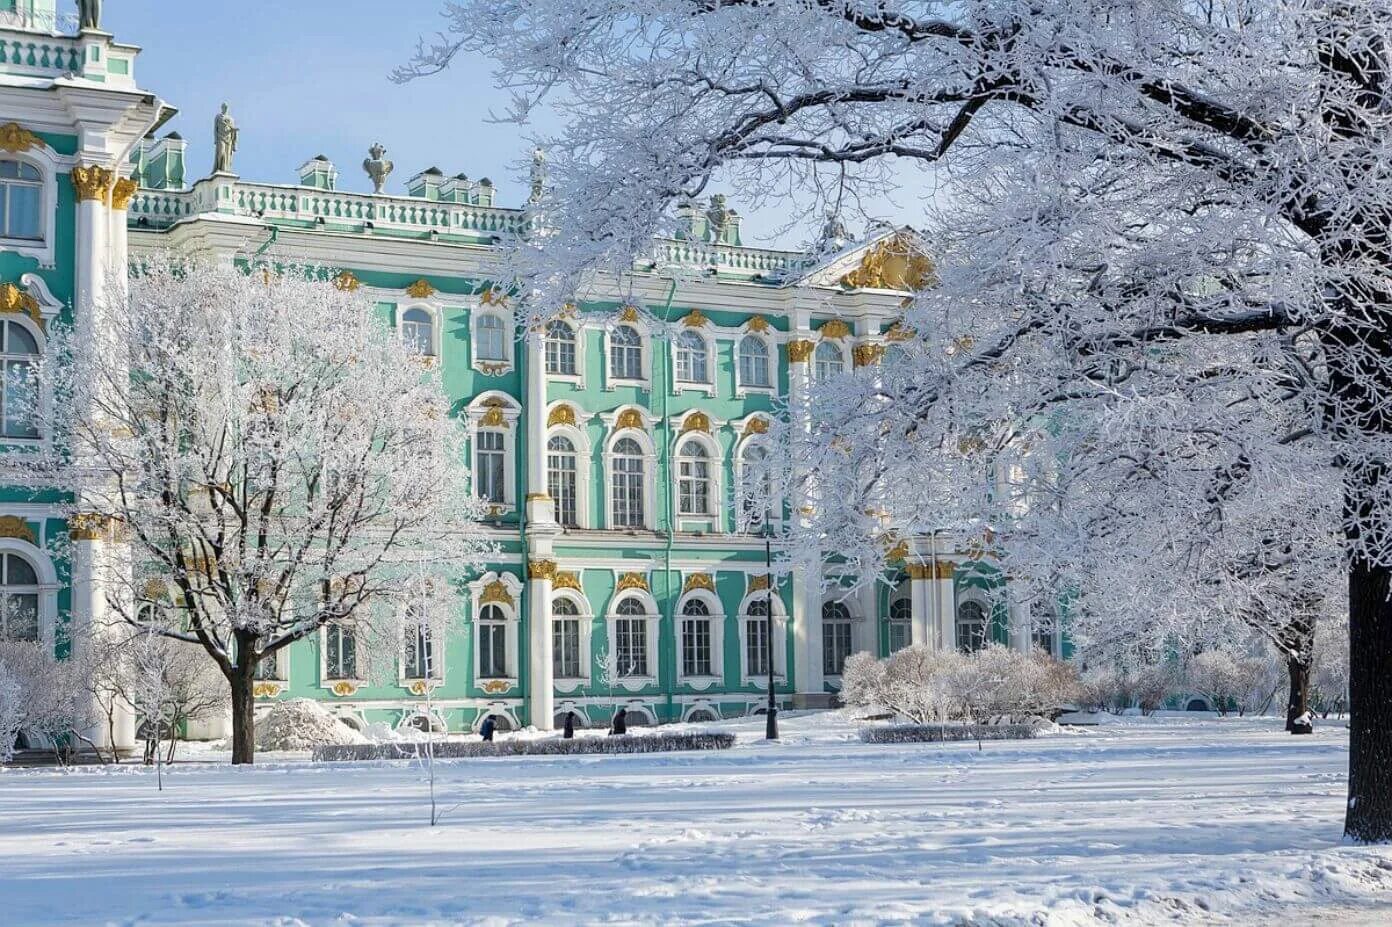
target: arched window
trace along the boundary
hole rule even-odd
[[[964,601],[958,605],[956,623],[956,637],[959,650],[966,653],[976,652],[984,648],[987,642],[988,621],[985,609],[981,603],[974,601]]]
[[[570,598],[556,597],[552,601],[553,655],[553,676],[557,679],[574,679],[583,677],[582,665],[580,609]]]
[[[678,510],[679,515],[702,516],[711,515],[711,468],[710,459],[705,447],[698,441],[688,440],[679,451]]]
[[[620,325],[610,334],[610,375],[612,379],[629,380],[638,380],[643,378],[642,356],[642,337],[636,329],[628,325]]]
[[[545,353],[546,373],[554,375],[577,375],[576,334],[569,324],[556,319],[547,325],[545,340]]]
[[[13,160],[0,160],[0,237],[13,239],[42,240],[42,216],[43,178],[39,170],[31,165]]]
[[[614,655],[616,668],[620,677],[649,677],[648,631],[647,626],[650,618],[642,601],[634,596],[621,600],[616,609],[617,617],[614,623]]]
[[[483,501],[494,504],[503,504],[506,500],[506,436],[503,431],[492,429],[479,429],[475,440],[476,450],[475,484],[478,497]]]
[[[815,376],[818,381],[824,381],[830,378],[841,374],[844,370],[844,357],[839,346],[831,342],[824,341],[817,346],[815,353]]]
[[[706,603],[698,599],[691,599],[683,605],[681,615],[681,644],[682,676],[712,676],[712,623],[710,611]]]
[[[18,321],[0,321],[0,427],[0,436],[7,438],[35,438],[39,437],[34,406],[35,394],[33,378],[33,369],[39,358],[40,350],[35,337]]]
[[[681,382],[700,384],[710,384],[709,359],[705,340],[697,332],[686,330],[678,336],[676,344],[676,379]]]
[[[420,308],[410,308],[403,313],[400,326],[402,339],[408,348],[420,355],[430,357],[435,355],[433,318],[429,312]]]
[[[614,445],[612,461],[612,499],[614,528],[642,529],[645,524],[645,465],[643,451],[639,443],[630,438],[622,438]]]
[[[768,675],[770,654],[768,626],[769,603],[762,598],[750,602],[746,609],[744,626],[745,638],[746,674],[751,677],[764,677]]]
[[[748,443],[741,452],[741,514],[745,530],[756,533],[773,520],[774,502],[768,449],[762,443]]]
[[[896,589],[889,608],[888,649],[891,654],[907,648],[912,642],[912,601],[906,582]]]
[[[823,673],[829,676],[841,676],[845,663],[851,652],[852,642],[851,616],[847,607],[841,602],[829,602],[824,604],[822,611],[823,627]]]
[[[566,437],[558,435],[552,437],[548,442],[547,470],[548,492],[554,503],[556,520],[562,525],[568,527],[578,527],[577,485],[577,458],[574,444]]]
[[[334,622],[326,625],[324,633],[324,656],[325,676],[326,680],[356,680],[360,678],[358,674],[357,645],[356,635],[351,624],[344,622]]]
[[[505,323],[502,318],[493,313],[483,313],[476,320],[476,360],[496,363],[508,361]]]
[[[506,614],[500,606],[491,604],[483,607],[480,612],[478,625],[479,667],[479,678],[485,679],[508,678],[507,651],[507,625]]]
[[[36,569],[28,560],[15,553],[0,554],[0,641],[37,643],[39,639],[39,582]]]
[[[738,351],[738,364],[740,385],[747,387],[769,387],[771,383],[769,364],[769,353],[767,345],[762,339],[749,334],[740,341]]]

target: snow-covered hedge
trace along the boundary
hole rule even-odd
[[[256,720],[256,748],[265,751],[304,751],[329,746],[368,745],[367,738],[350,727],[320,704],[310,699],[291,699],[274,705],[265,715]]]
[[[584,737],[568,740],[561,738],[504,740],[490,743],[447,741],[434,743],[433,752],[437,759],[473,758],[477,757],[609,754],[639,754],[677,751],[726,750],[735,744],[735,735],[723,732],[664,733],[609,737]],[[315,762],[343,762],[394,759],[415,759],[425,756],[426,743],[418,742],[331,746],[322,746],[314,749],[313,758]]]
[[[1031,739],[1047,726],[1028,724],[924,724],[912,725],[867,726],[860,730],[861,741],[868,744],[884,744],[959,741]]]

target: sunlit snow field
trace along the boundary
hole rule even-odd
[[[293,757],[265,756],[254,770],[198,762],[174,767],[158,794],[153,771],[135,767],[0,772],[0,924],[220,925],[635,924],[1137,924],[1392,923],[1392,851],[1341,845],[1346,732],[1328,725],[1311,738],[1289,738],[1275,720],[1138,719],[1027,742],[866,747],[855,740],[855,724],[836,714],[785,717],[781,744],[761,744],[762,722],[736,724],[740,746],[720,754],[451,761],[437,763],[438,794],[450,810],[440,827],[429,828],[424,770],[418,765],[315,766]]]

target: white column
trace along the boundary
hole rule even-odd
[[[853,652],[868,652],[878,657],[880,634],[880,617],[878,603],[879,584],[872,580],[862,585],[857,593],[858,607],[862,620],[857,622],[853,634]]]
[[[939,639],[931,588],[931,567],[923,564],[909,563],[907,570],[910,578],[911,624],[911,641],[914,646],[941,647]]]
[[[548,494],[546,475],[546,422],[547,388],[543,332],[531,331],[526,338],[527,370],[526,418],[527,426],[527,455],[525,511],[528,523],[554,524],[554,504]]]
[[[79,166],[72,171],[72,178],[78,199],[75,248],[76,270],[76,290],[75,313],[78,332],[81,337],[93,337],[96,331],[97,309],[104,297],[108,258],[107,237],[109,218],[106,206],[114,177],[110,171],[99,166]]]
[[[548,731],[554,728],[553,642],[551,621],[552,587],[556,563],[548,560],[533,560],[530,565],[529,625],[530,629],[529,649],[529,699],[531,724],[539,730]]]
[[[794,602],[793,613],[794,668],[796,691],[806,704],[819,704],[825,697],[822,648],[821,582],[823,565],[819,560],[798,564],[793,577]],[[789,367],[789,404],[795,442],[802,441],[811,431],[809,400],[810,384],[810,361],[814,343],[805,337],[800,337],[787,344]],[[805,519],[808,502],[805,494],[795,491],[791,499],[792,518]],[[804,318],[798,325],[798,335],[810,335]],[[795,485],[800,483],[803,473],[794,472]],[[800,457],[795,450],[794,459]]]
[[[940,559],[936,565],[933,582],[933,597],[936,603],[936,611],[938,622],[937,633],[940,647],[945,650],[955,650],[958,646],[956,638],[956,602],[953,563]]]
[[[1007,622],[1010,647],[1017,651],[1027,653],[1032,649],[1032,622],[1029,604],[1020,601],[1015,584],[1010,577],[1006,577]]]

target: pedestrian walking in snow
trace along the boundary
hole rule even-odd
[[[480,728],[480,732],[483,742],[493,742],[496,728],[496,722],[494,716],[489,715],[484,721]]]
[[[620,707],[614,715],[612,720],[610,734],[612,736],[626,735],[627,731],[626,716],[626,708]]]
[[[574,712],[566,712],[563,728],[563,739],[569,740],[574,738],[575,729]]]

